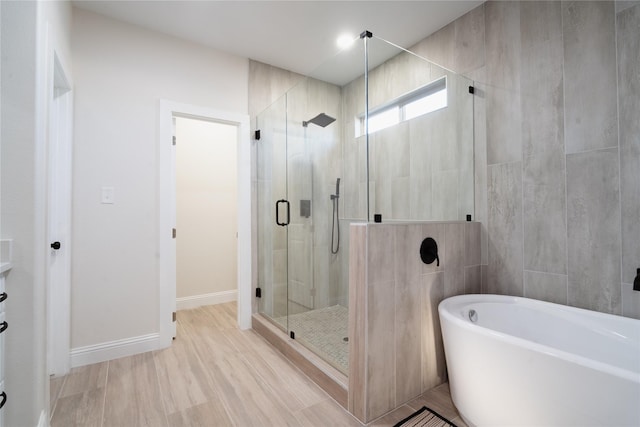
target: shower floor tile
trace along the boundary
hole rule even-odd
[[[346,375],[348,375],[348,340],[346,340],[348,332],[348,308],[338,305],[333,306],[288,316],[288,330],[295,332],[296,339]],[[287,329],[287,316],[273,319]]]

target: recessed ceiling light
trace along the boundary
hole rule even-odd
[[[344,34],[340,36],[339,36],[337,40],[337,44],[340,49],[345,49],[349,47],[353,44],[356,39],[353,35],[349,34]]]

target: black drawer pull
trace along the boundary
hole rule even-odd
[[[0,333],[3,333],[8,327],[8,323],[5,321],[4,321],[0,323]]]
[[[5,392],[3,391],[4,392],[0,393],[1,400],[0,405],[0,410],[4,406],[7,400],[7,396]]]
[[[7,298],[7,293],[5,292],[1,293],[0,294],[0,303],[5,301]]]

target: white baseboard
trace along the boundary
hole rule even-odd
[[[190,309],[206,305],[212,305],[235,301],[237,300],[237,290],[231,290],[227,291],[224,291],[206,294],[176,298],[176,310]]]
[[[161,348],[159,334],[154,333],[146,335],[81,347],[71,349],[70,356],[70,363],[72,368],[102,362],[145,352],[157,350]],[[195,308],[204,305],[213,305],[237,300],[237,290],[219,292],[180,298],[176,299],[176,310]]]
[[[72,349],[70,356],[72,368],[106,361],[160,349],[159,333],[154,333],[146,335],[108,342],[87,346]]]

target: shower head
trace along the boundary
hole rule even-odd
[[[335,118],[329,116],[324,113],[321,113],[316,116],[308,121],[303,121],[302,123],[303,127],[307,127],[309,123],[312,123],[318,126],[325,127],[327,126],[336,120]]]

